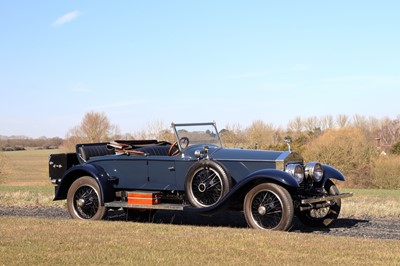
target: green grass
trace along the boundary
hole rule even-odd
[[[400,261],[400,253],[396,252],[400,241],[327,236],[311,234],[278,232],[266,232],[258,230],[228,228],[218,227],[199,227],[180,225],[139,223],[127,222],[85,222],[74,220],[54,220],[31,218],[0,217],[0,264],[11,265],[137,265],[278,265],[387,265]]]

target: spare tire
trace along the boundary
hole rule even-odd
[[[212,160],[200,160],[192,165],[187,174],[185,182],[185,190],[188,201],[194,206],[200,208],[209,207],[215,204],[227,194],[231,187],[231,179],[226,168],[219,162]]]

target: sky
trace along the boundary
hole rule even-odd
[[[91,111],[102,112],[125,133],[138,132],[156,121],[181,123],[216,121],[220,129],[228,125],[238,124],[245,127],[258,120],[284,127],[293,118],[344,114],[394,118],[400,113],[400,1],[265,1],[206,1],[172,1],[168,0],[140,1],[0,1],[0,135],[23,135],[31,137],[65,137],[68,130],[80,124],[85,114]]]

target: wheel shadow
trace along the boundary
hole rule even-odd
[[[293,226],[291,230],[292,231],[296,232],[309,233],[321,232],[322,233],[328,233],[332,231],[345,230],[362,226],[367,224],[371,221],[365,219],[349,218],[340,218],[336,220],[333,224],[328,227],[314,227],[306,226],[296,218],[295,218]]]
[[[243,212],[233,211],[229,211],[211,216],[206,216],[188,212],[176,211],[163,211],[159,210],[155,214],[144,219],[136,220],[135,222],[165,224],[182,225],[203,226],[220,227],[243,228],[248,228]],[[339,218],[335,223],[328,227],[310,227],[306,226],[295,217],[293,222],[293,226],[290,231],[294,232],[309,233],[321,232],[328,233],[331,231],[344,230],[362,226],[364,224],[369,223],[369,220],[352,218]],[[108,220],[123,221],[127,221],[127,218],[124,212],[119,212],[117,211],[107,217]]]

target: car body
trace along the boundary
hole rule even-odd
[[[108,209],[124,209],[129,217],[137,217],[150,214],[155,210],[169,210],[193,212],[210,215],[230,209],[244,212],[248,227],[271,230],[287,230],[291,228],[294,216],[298,217],[304,224],[311,226],[330,226],[339,216],[342,198],[352,196],[352,192],[340,194],[332,180],[344,181],[345,177],[335,168],[315,162],[305,163],[300,155],[290,150],[282,151],[231,149],[223,147],[215,123],[199,123],[177,124],[172,123],[172,127],[177,141],[172,144],[166,141],[150,140],[114,141],[108,143],[78,144],[75,153],[50,155],[49,170],[50,178],[55,187],[55,200],[66,200],[71,218],[96,220],[104,218]]]

